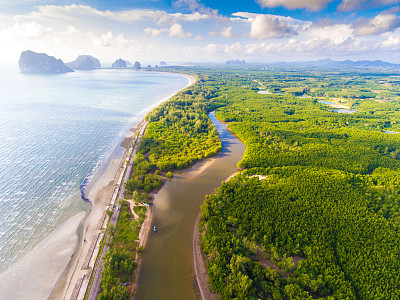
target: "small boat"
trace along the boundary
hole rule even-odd
[[[157,227],[155,225],[153,228],[154,233],[155,232],[157,232]]]

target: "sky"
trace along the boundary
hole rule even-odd
[[[224,62],[233,58],[253,62],[303,61],[330,58],[336,60],[372,60],[379,59],[400,64],[400,0],[145,0],[116,0],[112,1],[98,0],[47,0],[0,0],[0,63],[17,63],[21,52],[28,49],[37,52],[43,52],[67,62],[74,60],[79,54],[89,54],[98,58],[105,65],[121,58],[132,62],[139,61],[143,64],[163,61],[174,63]]]

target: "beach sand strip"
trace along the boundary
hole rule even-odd
[[[126,158],[129,157],[129,151],[127,148],[118,161],[118,167],[116,167],[116,159],[111,163],[101,179],[94,186],[89,192],[89,199],[93,199],[92,208],[85,222],[84,228],[80,244],[77,248],[74,259],[70,264],[59,281],[63,283],[55,287],[50,299],[71,299],[75,287],[83,276],[89,276],[81,272],[88,270],[78,270],[77,265],[83,265],[87,256],[93,257],[93,253],[89,254],[91,250],[88,245],[87,240],[98,238],[99,233],[99,229],[98,225],[99,221],[104,221],[103,216],[106,210],[109,206],[113,207],[117,199],[119,187],[114,185],[121,180],[124,175],[123,168],[126,162]],[[151,207],[147,207],[146,215],[146,219],[143,224],[139,236],[139,245],[143,247],[145,246],[150,228],[152,217],[152,211]],[[195,77],[181,73],[189,79],[189,83],[185,88],[195,83],[196,81]],[[83,299],[84,294],[82,290],[86,290],[84,282],[81,286],[77,299]],[[137,253],[137,260],[136,279],[139,275],[140,269],[140,258]],[[138,129],[145,122],[143,118],[136,126]],[[176,93],[161,101],[157,106],[163,102],[173,97]],[[114,181],[113,185],[108,184],[110,177]]]

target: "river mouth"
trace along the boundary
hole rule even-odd
[[[242,157],[245,149],[244,145],[227,130],[225,125],[218,121],[214,112],[208,115],[217,128],[222,144],[222,152],[217,156],[198,163],[191,168],[175,173],[172,181],[168,181],[155,197],[153,209],[153,217],[151,227],[156,226],[157,232],[151,232],[141,259],[140,274],[137,283],[137,291],[135,299],[139,300],[164,299],[200,299],[195,282],[194,273],[192,245],[194,225],[200,210],[200,206],[204,199],[205,195],[212,193],[228,177],[237,171],[236,164]]]

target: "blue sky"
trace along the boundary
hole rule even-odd
[[[21,51],[28,49],[49,54],[67,61],[73,60],[78,54],[92,54],[104,62],[111,62],[119,57],[133,61],[137,60],[150,63],[162,60],[173,62],[223,62],[229,59],[244,59],[251,62],[295,61],[323,59],[328,57],[336,60],[351,59],[379,59],[400,63],[400,27],[399,0],[233,0],[229,1],[215,0],[129,0],[107,1],[102,0],[88,1],[63,0],[59,1],[23,0],[6,1],[0,0],[0,43],[2,43],[0,61],[16,62]]]

